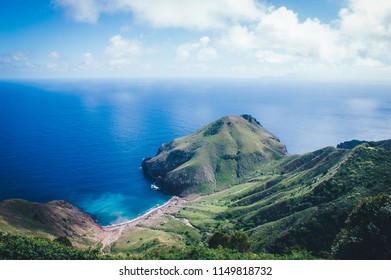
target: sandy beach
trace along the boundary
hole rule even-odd
[[[168,201],[162,205],[154,208],[143,214],[138,217],[131,220],[116,224],[101,227],[107,229],[122,227],[122,226],[136,224],[139,222],[144,221],[152,216],[153,216],[160,212],[165,213],[167,209],[177,204],[182,199],[174,195],[169,201]]]
[[[103,226],[102,229],[103,230],[100,235],[100,241],[102,244],[102,251],[106,248],[111,246],[114,242],[118,240],[126,229],[143,224],[149,222],[160,219],[163,215],[175,212],[175,209],[183,204],[189,200],[175,196],[168,201],[162,205],[152,209],[144,214],[134,219],[124,222],[107,226]]]

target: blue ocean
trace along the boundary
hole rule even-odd
[[[161,144],[195,131],[212,121],[226,115],[252,114],[263,126],[277,136],[287,147],[290,154],[309,152],[327,146],[334,146],[341,142],[352,139],[379,140],[391,138],[391,85],[378,83],[333,83],[268,80],[259,81],[199,80],[35,80],[31,81],[0,81],[0,199],[19,198],[40,202],[62,199],[76,205],[94,217],[103,226],[132,219],[154,207],[165,203],[170,197],[150,188],[151,183],[144,177],[140,166],[143,158],[155,155]]]

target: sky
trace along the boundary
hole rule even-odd
[[[391,74],[391,1],[386,0],[173,0],[15,0],[0,2],[0,79],[47,78],[174,78],[178,77],[213,78],[283,78],[321,80],[371,80],[390,81]]]

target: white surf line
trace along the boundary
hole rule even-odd
[[[168,201],[162,205],[161,205],[157,207],[153,208],[147,212],[143,214],[138,217],[131,220],[120,223],[110,225],[106,226],[102,226],[102,228],[112,228],[121,226],[133,223],[156,211],[168,205],[174,201],[174,200],[180,198],[176,196],[174,196]]]

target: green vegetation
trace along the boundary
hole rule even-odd
[[[243,231],[239,231],[231,234],[226,234],[221,232],[217,232],[212,235],[208,242],[208,246],[211,248],[217,248],[220,246],[224,248],[229,248],[233,250],[236,250],[242,253],[250,251],[251,243],[247,234]]]
[[[69,247],[73,247],[71,242],[68,238],[64,236],[61,236],[56,238],[52,241],[55,242],[61,245]]]
[[[337,148],[342,149],[352,149],[358,146],[359,145],[366,143],[368,143],[367,141],[353,140],[349,141],[346,141],[337,145]]]
[[[72,206],[63,202],[42,205],[15,200],[0,203],[0,230],[14,235],[31,236],[25,238],[2,235],[2,258],[56,258],[54,251],[59,249],[63,258],[89,257],[103,258],[95,251],[76,251],[69,244],[100,249],[111,258],[142,259],[335,259],[391,259],[391,140],[375,142],[353,141],[342,143],[340,148],[328,147],[302,155],[286,155],[285,146],[249,115],[238,117],[225,117],[192,134],[162,145],[157,156],[143,162],[144,172],[162,186],[163,191],[189,196],[188,201],[156,219],[147,220],[137,225],[123,230],[116,241],[101,248],[98,239],[102,229]],[[31,245],[41,242],[46,251],[31,256]],[[33,235],[57,240],[53,242],[46,239],[33,239]]]
[[[279,255],[264,253],[257,254],[248,252],[243,252],[237,249],[226,248],[219,246],[216,248],[209,248],[204,244],[185,246],[165,246],[161,245],[144,252],[138,252],[133,251],[125,255],[121,254],[106,254],[104,255],[97,250],[81,250],[73,247],[68,244],[64,245],[58,242],[43,238],[31,237],[14,236],[0,232],[0,260],[106,260],[121,259],[144,260],[238,260],[242,259],[251,260],[263,259],[268,260],[276,260],[287,259],[285,260],[315,259],[312,255],[305,251],[295,250],[284,255]],[[233,239],[242,241],[243,233],[232,234]]]
[[[83,260],[106,259],[110,257],[101,255],[98,250],[82,250],[74,248],[68,244],[64,245],[64,238],[53,242],[48,239],[33,237],[14,236],[0,232],[0,260]]]
[[[345,221],[353,209],[364,199],[385,192],[390,193],[391,163],[391,150],[384,147],[384,141],[381,145],[363,143],[352,150],[343,150],[330,147],[300,156],[287,156],[280,160],[270,161],[255,173],[256,176],[245,183],[239,184],[215,193],[201,197],[186,204],[181,211],[175,214],[176,218],[187,218],[200,232],[228,232],[244,230],[248,234],[252,245],[250,250],[257,253],[264,252],[275,254],[288,254],[294,250],[305,251],[320,258],[332,258],[331,247],[338,234],[345,225]]]
[[[225,123],[221,120],[217,120],[211,124],[204,130],[203,135],[205,137],[214,135],[218,133],[224,124]]]
[[[355,208],[349,216],[346,222],[346,227],[341,230],[336,239],[332,249],[333,257],[339,259],[382,259],[387,260],[391,259],[391,196],[388,194],[383,194],[370,198],[366,198]]]
[[[286,148],[275,136],[260,126],[258,121],[249,115],[233,116],[224,117],[187,136],[176,139],[172,142],[163,144],[154,158],[148,158],[143,161],[142,166],[144,173],[159,186],[162,191],[177,195],[187,195],[193,193],[206,194],[215,192],[244,181],[248,178],[264,164],[270,161],[282,158],[286,153]]]
[[[293,250],[287,254],[281,255],[266,253],[242,253],[238,251],[220,246],[214,249],[203,246],[190,246],[183,248],[185,247],[158,248],[151,251],[142,257],[142,259],[155,260],[307,260],[318,259],[307,252],[302,250]]]
[[[368,197],[372,197],[382,193],[391,193],[391,151],[388,147],[390,140],[373,143],[363,143],[350,150],[330,147],[302,155],[286,156],[280,159],[270,160],[261,165],[246,182],[240,183],[210,194],[201,196],[185,204],[178,212],[173,214],[177,220],[186,219],[194,228],[176,225],[181,231],[175,231],[169,226],[165,227],[164,234],[176,234],[177,238],[176,248],[188,258],[193,244],[200,244],[197,253],[202,249],[206,255],[211,250],[221,250],[225,252],[234,249],[228,246],[230,233],[243,231],[248,235],[250,247],[248,251],[260,258],[262,254],[269,254],[281,257],[296,252],[306,252],[309,256],[321,258],[337,258],[336,253],[332,253],[332,247],[340,231],[346,226],[345,222],[353,209]],[[179,232],[187,229],[193,231],[192,235],[185,236]],[[171,247],[167,246],[165,250],[169,252]],[[151,253],[158,247],[151,247]],[[347,256],[338,255],[339,259]],[[211,244],[210,236],[214,237]],[[177,255],[178,259],[185,256]],[[198,255],[194,252],[191,256]]]

